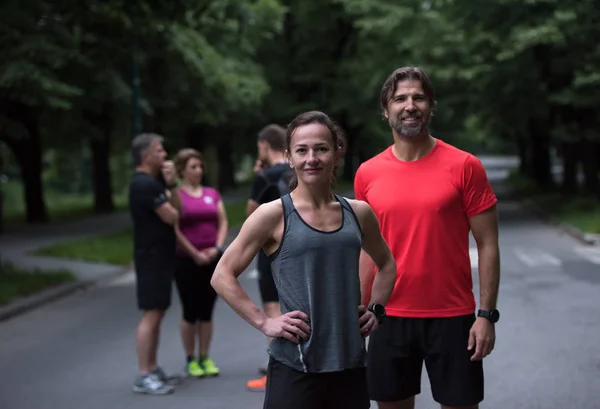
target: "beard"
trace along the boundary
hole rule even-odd
[[[408,138],[414,138],[420,135],[428,126],[429,122],[428,118],[426,118],[419,112],[410,115],[406,115],[403,117],[399,117],[395,119],[389,119],[389,123],[390,127],[394,130],[401,136]],[[416,120],[410,123],[406,123],[401,120],[407,118],[412,118]]]

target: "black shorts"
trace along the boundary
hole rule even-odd
[[[259,287],[263,304],[273,302],[279,302],[279,297],[272,273],[270,261],[268,257],[261,249],[258,254],[257,267],[259,278]]]
[[[174,272],[174,259],[173,264],[169,267],[150,266],[145,263],[141,265],[136,264],[135,268],[136,276],[136,289],[138,308],[145,311],[152,310],[158,310],[165,311],[171,306],[171,300],[172,284]]]
[[[263,409],[328,409],[333,408],[356,409],[365,409],[370,408],[370,400],[368,394],[366,372],[366,368],[358,368],[328,373],[304,373],[291,368],[282,363],[270,358],[267,373],[267,382]]]
[[[484,375],[481,361],[471,362],[470,358],[475,351],[467,351],[469,332],[475,320],[474,313],[469,315],[447,318],[408,318],[386,317],[379,328],[370,338],[368,353],[368,369],[369,391],[371,399],[383,402],[390,402],[403,400],[420,393],[422,368],[424,361],[429,378],[434,400],[444,406],[467,406],[479,404],[484,399]]]

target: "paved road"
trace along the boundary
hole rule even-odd
[[[222,376],[214,379],[188,380],[171,396],[153,397],[135,395],[129,392],[136,368],[133,334],[139,316],[135,308],[133,277],[129,274],[113,281],[61,300],[0,325],[0,365],[3,375],[0,384],[0,409],[104,409],[108,408],[149,409],[160,408],[249,409],[262,407],[263,394],[245,391],[245,381],[256,374],[256,368],[264,360],[265,339],[234,314],[223,302],[219,301],[215,312],[216,330],[212,355],[222,370]],[[496,351],[485,361],[487,394],[484,408],[566,409],[600,409],[600,314],[600,248],[587,247],[532,218],[515,203],[506,199],[500,207],[501,225],[502,278],[500,299],[501,321],[497,326],[498,339]],[[163,330],[160,351],[161,364],[169,371],[181,371],[183,360],[178,333],[177,319],[180,310],[177,303],[170,312]],[[423,392],[417,401],[419,409],[439,408],[431,398],[428,382],[424,375]],[[254,300],[258,300],[257,283],[251,271],[242,275],[243,284]]]

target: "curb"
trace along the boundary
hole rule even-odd
[[[107,281],[111,280],[132,270],[130,265],[117,272],[101,277],[96,280],[80,281],[72,282],[59,285],[29,296],[18,299],[6,306],[0,308],[0,322],[5,321],[30,311],[36,308],[65,297],[81,290],[85,290]]]
[[[549,213],[531,200],[527,199],[522,199],[522,203],[526,209],[543,219],[552,224],[560,230],[566,233],[580,242],[587,245],[600,245],[600,235],[587,233],[570,224],[564,222]]]

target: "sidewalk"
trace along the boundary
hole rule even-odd
[[[55,299],[86,288],[100,281],[109,280],[119,275],[131,271],[131,266],[126,267],[108,264],[40,256],[29,254],[34,250],[62,242],[75,240],[93,236],[117,232],[131,226],[131,221],[127,210],[110,214],[90,216],[82,219],[63,222],[51,222],[46,224],[9,226],[0,236],[0,256],[2,260],[13,264],[24,269],[55,270],[68,270],[76,277],[77,281],[72,283],[68,283],[15,301],[7,306],[0,307],[0,321],[24,312]],[[246,198],[248,193],[246,189],[225,193],[222,198],[226,204],[237,202]],[[238,228],[232,228],[229,233],[228,241],[233,239],[238,232]]]

